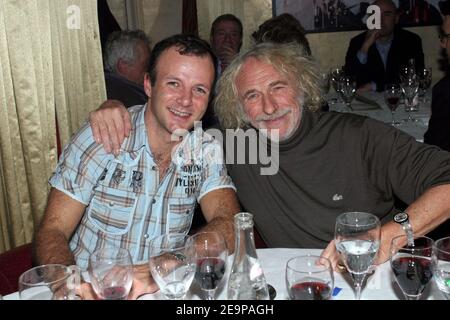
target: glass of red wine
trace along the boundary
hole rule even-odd
[[[287,261],[285,275],[286,285],[290,299],[293,300],[327,300],[331,298],[334,287],[334,276],[331,264],[328,258],[314,255],[306,255],[293,258]]]
[[[432,259],[433,263],[433,268],[434,280],[444,297],[448,300],[450,300],[450,237],[446,237],[438,240],[434,243]]]
[[[414,245],[408,245],[406,235],[403,235],[392,238],[390,250],[390,259],[391,267],[395,276],[396,281],[407,300],[419,300],[425,288],[430,281],[433,275],[432,268],[432,254],[434,241],[430,238],[424,236],[414,239]]]
[[[401,87],[397,84],[387,84],[386,87],[384,94],[386,103],[391,112],[392,118],[391,126],[396,126],[400,125],[400,122],[396,121],[394,115],[397,108],[400,103],[400,99],[402,95]]]
[[[127,299],[129,293],[133,282],[133,267],[131,257],[129,251],[123,248],[119,248],[107,246],[92,253],[89,258],[89,263],[88,270],[91,283],[94,290],[99,298],[106,300],[123,300]]]
[[[187,243],[188,251],[196,265],[194,280],[203,292],[203,300],[214,300],[216,291],[223,278],[226,271],[228,252],[225,240],[222,235],[216,232],[202,232],[191,236],[188,238]]]

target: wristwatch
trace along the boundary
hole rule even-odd
[[[408,243],[413,243],[413,239],[414,239],[412,227],[409,221],[409,217],[407,213],[405,212],[399,212],[394,216],[393,220],[397,223],[401,224],[403,229],[404,230],[406,234],[408,239]]]

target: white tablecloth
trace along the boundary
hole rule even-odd
[[[352,103],[353,111],[347,110],[344,103],[332,103],[337,100],[337,94],[334,92],[330,92],[327,97],[330,108],[330,111],[349,112],[370,117],[388,124],[392,121],[391,112],[385,102],[383,93],[373,92],[364,93],[362,96],[378,103],[381,109],[372,106],[363,102],[354,99]],[[395,113],[395,119],[402,123],[397,128],[411,135],[418,141],[423,142],[423,136],[427,129],[430,116],[431,116],[431,98],[429,94],[426,94],[425,99],[421,99],[419,110],[415,112],[411,112],[411,116],[418,121],[412,122],[403,122],[402,120],[407,119],[408,115],[404,108],[404,104],[399,105]]]
[[[285,267],[286,263],[290,258],[301,255],[310,254],[315,254],[320,255],[322,249],[289,249],[277,248],[275,249],[258,249],[257,253],[263,268],[267,282],[275,288],[277,293],[275,300],[284,300],[288,299],[287,290],[285,284]],[[393,274],[391,270],[389,261],[375,268],[375,272],[369,277],[366,284],[364,285],[361,297],[362,300],[395,300],[404,299],[403,294],[395,282]],[[347,274],[334,273],[335,281],[335,286],[342,289],[337,295],[332,298],[335,300],[354,300],[354,292],[351,277]],[[431,300],[440,299],[444,299],[432,279],[421,298]],[[226,299],[226,280],[218,289],[217,299]],[[143,296],[139,299],[146,300],[152,300],[165,299],[158,291],[157,293]],[[200,299],[198,293],[194,290],[195,286],[192,286],[193,290],[188,293],[186,300],[193,299],[195,300]],[[18,293],[14,293],[4,297],[5,300],[15,300],[19,299]],[[232,258],[230,255],[229,260],[228,273],[231,267]]]

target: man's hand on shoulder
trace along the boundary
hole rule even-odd
[[[124,139],[129,135],[131,128],[131,121],[129,113],[123,104],[117,100],[107,100],[95,111],[90,112],[89,119],[95,141],[100,144],[103,143],[104,148],[107,153],[113,152],[115,155],[119,154],[120,147]]]

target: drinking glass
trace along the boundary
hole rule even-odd
[[[322,90],[324,95],[328,94],[328,93],[330,89],[330,73],[328,72],[323,72],[320,74],[321,86]]]
[[[131,257],[129,251],[123,248],[111,247],[107,246],[95,251],[90,255],[88,269],[90,280],[93,288],[99,298],[106,300],[126,300],[132,286],[133,278],[133,267]]]
[[[286,272],[285,274],[286,286],[291,300],[327,300],[331,298],[334,287],[334,277],[331,263],[328,258],[314,255],[306,255],[292,258],[286,263]]]
[[[408,119],[407,117],[406,121],[415,121],[415,119],[411,117],[411,112],[413,111],[417,111],[417,107],[415,106],[414,105],[415,101],[414,101],[418,91],[419,86],[419,82],[416,76],[414,75],[415,76],[407,77],[403,78],[403,79],[400,85],[404,94],[406,99],[405,102],[405,110],[408,114]]]
[[[340,92],[341,88],[340,89],[341,81],[341,77],[345,76],[344,75],[344,71],[342,70],[344,69],[336,68],[332,70],[330,76],[331,83],[335,91],[338,95],[338,97],[340,96]],[[331,103],[337,103],[339,102],[338,99],[333,99],[332,98]]]
[[[400,67],[399,76],[401,82],[402,82],[406,79],[411,78],[416,76],[416,70],[414,65],[404,65]]]
[[[385,86],[387,87],[386,88],[384,93],[386,104],[389,108],[391,112],[392,120],[391,125],[394,126],[400,125],[400,122],[396,121],[394,115],[397,108],[400,102],[401,95],[402,93],[400,88],[399,85],[395,84],[389,84]]]
[[[444,297],[448,300],[450,300],[450,237],[446,237],[436,241],[434,244],[432,257],[433,267],[434,280]]]
[[[351,104],[356,92],[356,82],[354,78],[355,77],[347,76],[342,76],[340,79],[340,94],[342,99],[345,103],[347,108],[347,111],[353,111]]]
[[[186,235],[179,233],[172,233],[159,236],[151,240],[149,244],[149,262],[150,270],[154,280],[155,280],[164,296],[168,299],[183,299],[189,289],[194,278],[196,267],[191,255],[186,245]]]
[[[188,238],[186,247],[187,246],[189,253],[196,265],[194,281],[199,285],[204,295],[204,300],[214,300],[216,290],[222,279],[225,273],[228,252],[225,240],[222,235],[216,232],[201,232]]]
[[[418,74],[419,80],[419,95],[420,97],[424,97],[427,91],[431,84],[432,80],[432,69],[433,68],[429,67],[428,68],[420,69]]]
[[[35,267],[22,273],[18,281],[20,300],[79,300],[80,296],[78,295],[80,288],[80,269],[76,266],[68,266],[57,264],[49,264]]]
[[[346,212],[338,216],[336,220],[335,231],[335,245],[347,269],[352,276],[355,287],[355,296],[358,301],[360,299],[362,286],[364,279],[370,268],[378,251],[380,242],[380,233],[381,227],[380,220],[373,214],[362,212]]]
[[[431,260],[433,245],[434,241],[430,238],[424,236],[414,239],[414,245],[408,245],[406,234],[392,238],[390,250],[390,259],[391,267],[394,273],[396,281],[407,300],[418,300],[422,294],[426,286],[432,277],[432,265]]]

